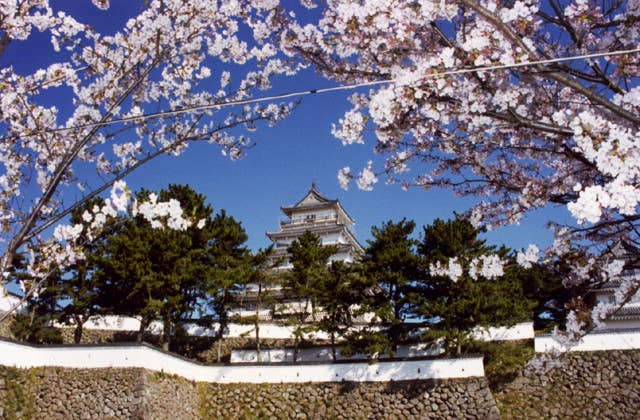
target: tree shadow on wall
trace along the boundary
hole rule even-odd
[[[426,393],[430,393],[437,388],[438,382],[433,379],[418,379],[420,380],[391,381],[386,383],[383,392],[387,394],[399,394],[408,399],[412,399],[420,396]]]

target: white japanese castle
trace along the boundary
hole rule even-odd
[[[273,242],[273,249],[270,259],[275,266],[272,271],[274,283],[261,285],[249,284],[242,295],[240,306],[231,310],[229,315],[242,317],[258,315],[261,320],[268,321],[274,319],[274,303],[265,305],[257,302],[259,290],[273,294],[278,302],[280,315],[288,312],[283,307],[302,303],[302,301],[294,300],[286,301],[282,293],[282,287],[278,281],[279,273],[293,268],[288,255],[287,249],[295,240],[308,231],[318,235],[323,245],[333,245],[338,247],[338,252],[330,257],[330,261],[354,262],[363,252],[363,248],[357,240],[353,231],[354,221],[344,209],[337,199],[329,199],[319,192],[316,186],[314,182],[304,197],[295,204],[280,208],[288,219],[280,221],[280,230],[273,232],[266,232],[267,237]]]
[[[303,198],[294,205],[281,207],[282,212],[289,218],[280,222],[280,229],[276,232],[270,232],[266,234],[273,243],[274,247],[273,259],[282,261],[276,269],[288,269],[292,267],[287,255],[287,249],[292,242],[307,231],[311,232],[319,236],[323,245],[338,245],[338,252],[331,257],[330,261],[338,261],[353,262],[358,255],[362,254],[363,249],[357,240],[353,231],[354,221],[343,208],[337,199],[329,199],[318,191],[314,182],[311,188]]]

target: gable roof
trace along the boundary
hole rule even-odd
[[[325,196],[318,191],[315,182],[314,182],[309,190],[305,196],[294,205],[290,206],[281,207],[282,211],[289,210],[297,209],[299,208],[312,207],[324,204],[333,204],[338,203],[338,199],[330,199]]]
[[[330,199],[318,191],[316,184],[313,182],[310,189],[305,196],[294,205],[281,207],[281,209],[285,215],[290,216],[295,210],[309,210],[337,206],[342,214],[348,219],[350,223],[354,224],[355,222],[340,204],[338,199]]]

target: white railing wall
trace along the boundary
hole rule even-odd
[[[397,361],[384,361],[376,363],[360,362],[313,364],[250,365],[220,366],[205,366],[158,350],[146,345],[106,346],[30,346],[0,339],[0,365],[24,368],[52,366],[71,368],[142,368],[181,376],[189,380],[222,383],[293,383],[353,381],[366,382],[460,378],[484,376],[482,357],[473,357],[454,359],[440,359]]]
[[[617,350],[629,350],[640,349],[640,330],[631,330],[627,331],[606,331],[589,333],[573,346],[567,347],[550,335],[543,335],[535,338],[535,351],[541,353],[556,351],[594,351]]]
[[[515,340],[532,339],[534,335],[533,322],[523,322],[510,327],[502,327],[476,328],[473,333],[476,338],[487,341]],[[139,331],[140,321],[132,317],[111,315],[93,317],[85,323],[84,330]],[[260,322],[260,337],[267,339],[289,339],[294,338],[294,327],[266,322]],[[254,326],[250,324],[229,323],[225,337],[233,338],[244,337],[255,337]],[[188,335],[197,337],[216,336],[218,325],[214,323],[210,329],[193,323],[182,324]],[[162,331],[162,323],[157,321],[151,324],[148,329],[151,333],[158,334]],[[329,339],[329,335],[323,332],[313,332],[309,338],[322,339]],[[69,325],[57,324],[57,326],[62,327]]]
[[[535,335],[533,321],[529,321],[527,322],[522,322],[510,327],[490,327],[486,329],[484,328],[476,328],[473,333],[474,337],[477,339],[485,341],[499,341],[520,340],[533,339]]]
[[[439,355],[444,352],[439,346],[433,347],[425,343],[411,345],[404,345],[398,346],[395,357],[402,358],[430,357]],[[303,348],[298,351],[297,360],[301,362],[309,362],[332,361],[333,357],[331,347],[322,346],[324,347]],[[282,349],[269,349],[261,350],[260,355],[261,362],[279,363],[280,362],[293,362],[294,350],[290,348]],[[254,363],[258,362],[258,355],[256,350],[232,350],[230,358],[230,363]],[[336,360],[361,360],[367,357],[362,354],[356,354],[352,356],[344,356],[340,354],[339,349],[336,349]]]

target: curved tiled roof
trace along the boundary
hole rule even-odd
[[[625,306],[619,309],[613,314],[609,317],[616,320],[625,319],[640,318],[640,306],[634,306]]]

